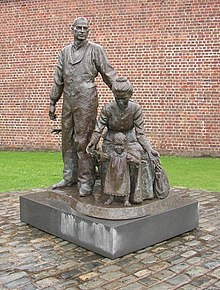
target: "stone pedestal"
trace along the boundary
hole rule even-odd
[[[105,207],[99,205],[94,197],[90,197],[90,199],[94,198],[93,205],[87,202],[83,208],[83,204],[86,198],[77,199],[71,196],[70,191],[52,191],[31,193],[20,197],[20,213],[21,221],[31,225],[56,236],[74,243],[87,249],[109,258],[114,259],[127,254],[171,238],[196,228],[198,224],[198,202],[186,197],[181,197],[171,193],[165,200],[148,201],[140,205],[133,205],[128,211],[133,214],[136,212],[141,214],[135,214],[136,218],[131,218],[128,213],[125,215],[121,213],[126,209],[121,206],[115,207],[106,207],[113,216],[107,214],[105,218],[96,218],[103,215],[105,211]],[[95,215],[96,217],[85,215],[86,207],[89,215]],[[119,214],[120,220],[117,219],[117,211]]]

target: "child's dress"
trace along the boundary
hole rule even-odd
[[[104,192],[109,195],[120,196],[128,196],[130,193],[130,183],[129,164],[127,158],[125,158],[129,155],[125,152],[120,153],[122,154],[118,154],[114,151],[109,154],[109,160],[110,158],[109,164],[106,175],[104,188]]]

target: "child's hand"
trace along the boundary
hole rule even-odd
[[[94,157],[98,159],[100,158],[100,154],[96,151],[98,150],[93,150],[90,154]]]
[[[126,156],[127,161],[132,161],[134,159],[130,156]]]

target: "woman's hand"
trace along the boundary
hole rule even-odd
[[[160,156],[159,152],[153,149],[151,149],[151,154],[155,157],[160,158]]]
[[[150,159],[153,164],[157,164],[160,163],[160,159],[159,161],[160,156],[159,152],[155,151],[157,150],[151,149],[149,153],[149,157]]]
[[[96,144],[91,141],[90,141],[87,146],[86,149],[87,154],[93,154],[94,149],[95,151]]]

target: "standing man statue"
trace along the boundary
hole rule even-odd
[[[55,72],[55,75],[50,96],[50,104],[49,115],[51,120],[56,120],[55,110],[56,104],[63,93],[62,122],[62,153],[64,165],[63,179],[52,187],[57,188],[68,187],[74,184],[78,183],[79,191],[80,196],[85,196],[91,194],[95,180],[95,162],[93,157],[86,153],[86,147],[88,144],[95,126],[97,114],[98,100],[96,85],[94,81],[99,72],[103,80],[110,89],[114,80],[117,78],[117,74],[109,62],[103,48],[99,45],[91,42],[87,40],[89,32],[89,23],[87,19],[80,17],[73,22],[71,29],[74,36],[74,42],[63,49],[60,54]]]

